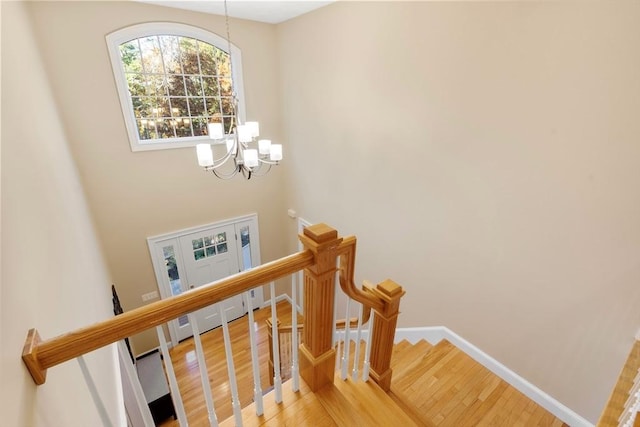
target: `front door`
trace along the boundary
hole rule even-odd
[[[253,214],[245,216],[153,237],[147,239],[160,293],[163,298],[168,298],[223,278],[252,268],[260,264],[260,246],[257,216]],[[220,325],[218,305],[214,304],[195,313],[199,331],[204,332]],[[168,323],[172,342],[176,343],[192,336],[192,328],[189,322],[189,318],[185,315]],[[247,313],[242,294],[223,301],[228,321],[235,319]],[[263,303],[262,285],[248,292],[254,309],[259,308]]]
[[[188,289],[193,289],[229,276],[239,272],[238,251],[234,224],[184,235],[179,238],[188,284]],[[214,304],[197,311],[195,316],[201,333],[221,325],[218,304]],[[226,300],[221,303],[226,311],[228,321],[241,317],[245,312],[243,299],[242,295],[237,295]]]

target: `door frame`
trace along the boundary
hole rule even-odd
[[[147,237],[147,244],[161,300],[172,296],[170,285],[163,261],[159,258],[158,247],[162,245],[174,244],[175,248],[175,257],[178,270],[184,273],[186,269],[181,250],[180,237],[186,235],[206,231],[210,229],[230,225],[235,226],[240,223],[249,222],[251,243],[250,251],[252,263],[255,267],[261,264],[260,249],[260,239],[257,213],[252,213],[215,222],[186,228],[158,235]],[[255,309],[262,306],[264,300],[262,285],[252,291],[252,304]],[[178,344],[177,318],[167,323],[172,345]],[[242,246],[239,242],[237,253],[240,269],[243,265],[242,254]],[[183,287],[189,285],[185,282],[181,283],[183,292],[187,290]]]

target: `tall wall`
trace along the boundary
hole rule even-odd
[[[309,220],[327,222],[342,232],[359,236],[357,276],[377,282],[390,277],[405,287],[408,293],[401,306],[400,326],[446,325],[580,414],[595,422],[609,393],[640,322],[640,191],[640,119],[640,54],[640,2],[338,2],[278,26],[282,106],[292,179],[287,204]]]
[[[146,243],[147,237],[255,212],[259,215],[263,263],[282,256],[287,245],[282,224],[285,218],[283,184],[284,171],[277,169],[265,177],[245,181],[238,177],[231,181],[221,181],[197,167],[195,149],[187,148],[157,151],[131,152],[104,36],[118,29],[143,22],[162,21],[177,22],[197,26],[221,35],[226,34],[223,17],[132,2],[63,2],[30,2],[29,6],[37,39],[44,53],[44,63],[82,180],[110,270],[126,311],[143,305],[141,295],[158,289]],[[271,25],[231,19],[231,40],[242,50],[247,118],[260,121],[262,135],[269,135],[274,142],[281,140],[276,82],[275,27]],[[135,352],[140,353],[157,346],[155,331],[133,337]]]
[[[43,66],[23,2],[2,2],[2,130],[1,195],[2,217],[2,297],[0,309],[1,353],[0,405],[2,409],[2,426],[93,426],[102,425],[77,361],[71,361],[49,369],[45,385],[36,388],[20,357],[28,329],[36,326],[42,338],[47,339],[111,316],[110,276],[104,262],[78,174],[67,143],[67,138]],[[125,425],[115,348],[109,347],[88,354],[85,359],[113,425]]]

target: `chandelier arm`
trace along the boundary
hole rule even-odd
[[[273,164],[265,162],[263,163],[261,163],[257,168],[253,170],[253,175],[256,176],[263,176],[267,174],[270,170]],[[264,164],[268,165],[268,166],[264,172],[260,172],[263,170],[263,166]]]
[[[261,164],[274,165],[279,165],[279,161],[273,161],[262,159],[258,158],[260,159],[258,159]]]
[[[225,180],[233,178],[238,172],[238,168],[234,168],[233,171],[227,174],[224,174],[214,169],[212,169],[208,170],[213,173],[217,178],[223,179]]]

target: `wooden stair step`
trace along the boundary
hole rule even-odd
[[[406,414],[403,409],[398,406],[395,401],[376,384],[371,381],[366,382],[360,381],[354,383],[351,379],[341,380],[337,375],[333,383],[324,387],[315,394],[337,425],[342,426],[418,426],[411,417]]]
[[[394,346],[394,352],[392,353],[391,366],[394,378],[398,378],[403,375],[406,371],[410,369],[421,361],[433,347],[432,345],[425,340],[421,340],[414,344],[412,344],[405,340],[404,340]]]
[[[282,388],[283,394],[283,402],[279,404],[275,402],[275,393],[273,389],[264,395],[264,413],[261,417],[256,416],[255,402],[242,409],[242,415],[243,425],[247,427],[258,426],[281,426],[292,425],[305,427],[318,426],[337,426],[318,398],[317,394],[311,392],[305,382],[301,380],[299,392],[293,392],[291,388],[291,380],[284,383]],[[235,420],[232,416],[219,423],[219,427],[235,427]]]
[[[403,370],[394,371],[391,387],[391,397],[416,424],[427,426],[507,425],[562,426],[562,422],[558,419],[449,342],[444,339],[407,368]],[[397,355],[406,354],[410,349],[406,347]]]

